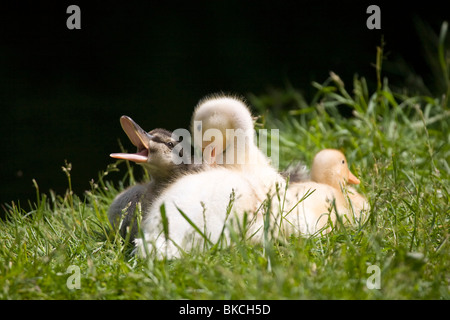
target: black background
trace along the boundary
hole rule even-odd
[[[354,74],[366,77],[372,89],[376,80],[374,67],[376,48],[385,37],[387,58],[385,71],[394,87],[416,89],[407,72],[420,75],[433,94],[432,75],[425,58],[424,41],[417,27],[422,22],[437,34],[443,21],[449,18],[448,10],[440,2],[324,1],[229,1],[140,1],[111,3],[90,1],[20,2],[0,5],[0,76],[1,132],[0,203],[20,200],[23,206],[27,199],[35,200],[32,178],[36,178],[42,193],[52,189],[61,194],[67,187],[67,180],[61,169],[65,159],[72,163],[72,180],[74,191],[80,195],[89,188],[89,181],[110,163],[109,153],[119,151],[118,138],[129,151],[133,149],[119,125],[119,116],[127,114],[148,130],[158,127],[170,129],[187,128],[194,106],[205,95],[221,91],[243,95],[267,93],[271,88],[284,88],[290,84],[299,90],[309,99],[314,92],[310,81],[324,82],[331,70],[337,73],[351,91],[351,82]],[[81,30],[70,30],[66,28],[67,6],[77,4],[81,10]],[[368,30],[366,9],[372,3],[381,7],[381,30]],[[111,177],[119,179],[123,174]]]

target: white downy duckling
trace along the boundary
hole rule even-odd
[[[252,116],[250,109],[241,99],[232,96],[218,95],[211,95],[201,100],[195,109],[192,119],[191,130],[194,136],[194,145],[202,150],[204,158],[211,163],[222,166],[234,170],[238,170],[252,181],[255,188],[260,189],[258,193],[264,197],[270,192],[274,193],[276,183],[281,189],[284,184],[285,180],[271,164],[269,159],[258,147],[255,142],[255,134]]]
[[[205,242],[214,243],[223,236],[227,239],[228,231],[225,225],[228,219],[242,219],[245,213],[256,214],[249,218],[253,223],[249,230],[250,234],[262,229],[263,217],[257,210],[266,199],[268,194],[274,195],[277,183],[281,191],[285,181],[270,164],[266,156],[259,150],[254,142],[253,121],[248,107],[241,101],[235,98],[226,96],[212,96],[202,100],[196,108],[193,116],[192,129],[195,144],[200,147],[207,161],[215,166],[209,170],[182,177],[165,190],[150,209],[143,223],[144,239],[136,239],[137,253],[144,254],[153,251],[159,256],[171,258],[178,257],[183,251],[187,252]],[[234,193],[234,201],[230,202],[230,197]]]
[[[296,207],[286,217],[284,225],[288,230],[308,235],[313,234],[327,225],[329,217],[333,222],[336,220],[335,209],[340,216],[346,216],[348,220],[358,219],[369,207],[367,200],[348,184],[359,184],[360,180],[353,175],[348,167],[347,161],[343,153],[334,149],[324,149],[315,155],[311,169],[310,181],[297,181],[294,179],[289,185],[288,192],[290,201],[300,201]],[[304,172],[301,177],[305,177]]]
[[[119,228],[121,235],[126,238],[129,229],[130,235],[130,240],[134,239],[137,233],[136,208],[137,203],[141,203],[141,207],[142,213],[145,213],[152,203],[165,188],[176,179],[186,173],[200,170],[201,166],[197,166],[185,163],[175,164],[174,159],[177,155],[173,152],[175,148],[180,142],[174,137],[170,131],[158,128],[147,133],[136,123],[130,118],[126,116],[122,116],[120,120],[123,129],[129,138],[133,145],[137,147],[137,153],[114,153],[109,156],[115,158],[129,160],[142,165],[146,168],[151,178],[150,182],[129,187],[118,195],[116,197],[109,208],[108,215],[110,222],[114,228]]]
[[[255,162],[261,159],[250,159],[250,156],[255,156],[254,152],[253,133],[253,121],[249,108],[240,100],[231,96],[211,95],[201,100],[196,107],[192,118],[191,131],[194,136],[194,141],[195,147],[200,147],[204,153],[205,159],[220,165],[229,166],[235,166],[243,164],[247,164],[251,161]]]

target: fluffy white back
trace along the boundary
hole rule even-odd
[[[203,244],[204,240],[201,234],[195,230],[189,222],[184,218],[179,209],[185,213],[190,219],[212,243],[216,243],[221,235],[227,216],[227,208],[230,203],[230,196],[234,190],[235,198],[230,217],[240,217],[245,211],[252,212],[256,211],[257,202],[253,195],[251,183],[238,173],[222,168],[214,169],[183,177],[170,186],[151,207],[142,226],[145,239],[137,239],[136,243],[138,254],[146,255],[145,245],[149,252],[155,251],[159,257],[164,256],[171,258],[180,257],[180,250],[189,251],[195,247]],[[167,242],[164,234],[160,208],[164,204],[168,223],[169,237]]]

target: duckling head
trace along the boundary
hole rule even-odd
[[[109,155],[113,158],[129,160],[139,164],[143,165],[154,179],[166,179],[173,175],[173,171],[176,166],[174,158],[182,155],[182,150],[178,153],[174,152],[175,146],[180,143],[175,138],[170,131],[158,128],[147,132],[144,130],[128,116],[122,116],[120,120],[123,129],[133,144],[137,149],[137,153],[113,153]]]
[[[360,180],[349,171],[347,160],[343,153],[334,149],[323,149],[315,155],[311,169],[311,179],[316,182],[320,183],[327,184],[339,190],[341,186],[345,186],[347,184],[359,184]]]
[[[226,151],[239,135],[245,139],[253,139],[253,120],[249,109],[244,102],[235,97],[219,95],[214,95],[202,99],[197,106],[193,114],[191,131],[194,136],[194,143],[196,147],[201,147],[202,152],[208,151],[213,155],[221,154]],[[248,147],[249,143],[248,141],[244,144]]]

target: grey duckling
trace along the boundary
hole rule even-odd
[[[111,205],[108,212],[108,217],[110,222],[114,228],[118,228],[122,237],[126,238],[128,233],[130,241],[134,240],[138,232],[136,204],[141,203],[141,211],[143,215],[153,202],[166,187],[183,175],[201,170],[202,165],[196,165],[192,164],[188,161],[183,161],[179,164],[176,164],[179,160],[183,155],[183,149],[175,148],[181,141],[168,130],[159,128],[147,132],[144,130],[128,116],[122,116],[120,119],[121,125],[130,140],[137,149],[137,153],[114,153],[109,155],[113,158],[129,160],[139,164],[146,168],[151,178],[150,182],[135,185],[128,188],[116,196]],[[174,161],[177,156],[178,161]]]

